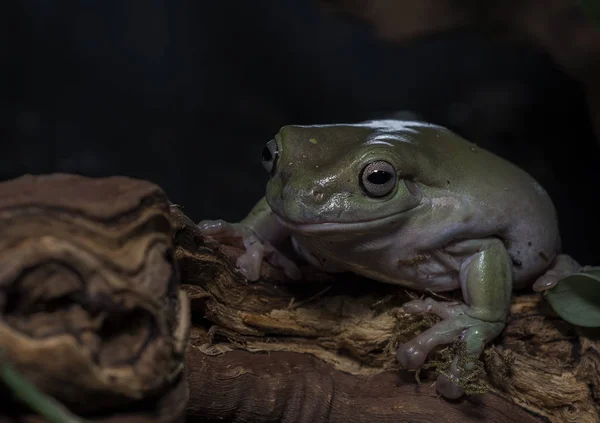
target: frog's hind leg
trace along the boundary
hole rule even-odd
[[[512,293],[512,283],[513,277],[511,260],[502,241],[495,238],[467,241],[452,247],[463,252],[474,252],[462,263],[459,275],[465,304],[441,303],[431,299],[411,301],[404,306],[407,313],[418,313],[431,312],[444,319],[412,340],[400,346],[397,353],[397,359],[405,368],[416,369],[423,365],[427,356],[435,347],[461,340],[464,346],[462,360],[456,357],[451,365],[449,376],[439,375],[436,388],[445,398],[458,398],[465,392],[460,386],[460,380],[463,373],[472,369],[487,343],[497,337],[503,330],[508,312]],[[459,361],[467,363],[459,366]]]

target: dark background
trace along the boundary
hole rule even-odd
[[[93,176],[126,175],[150,180],[164,187],[172,201],[183,205],[186,213],[196,221],[207,218],[241,219],[263,192],[266,175],[260,164],[261,147],[282,125],[351,122],[392,115],[399,111],[412,111],[422,118],[445,126],[525,168],[548,190],[560,213],[564,250],[586,264],[599,264],[600,250],[595,188],[600,177],[598,144],[593,135],[581,86],[562,72],[543,52],[491,41],[470,33],[445,33],[400,46],[377,40],[366,27],[321,13],[312,0],[185,1],[181,0],[87,1],[83,0],[23,0],[3,3],[0,7],[2,75],[0,79],[0,179],[9,179],[25,173],[70,172]]]

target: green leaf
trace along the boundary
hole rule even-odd
[[[547,299],[554,310],[561,318],[573,324],[584,327],[600,327],[600,270],[596,269],[571,275],[559,281],[555,287],[547,291]]]
[[[3,351],[0,351],[0,380],[13,391],[14,395],[19,398],[46,420],[51,423],[85,423],[86,421],[70,413],[64,406],[54,399],[42,393],[29,381],[12,367],[4,357]]]
[[[595,22],[596,25],[600,26],[600,0],[581,0],[581,4],[586,14],[591,20]]]

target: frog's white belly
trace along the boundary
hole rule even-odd
[[[446,291],[460,288],[459,274],[462,263],[478,252],[492,239],[502,239],[513,262],[513,286],[521,287],[542,273],[553,260],[559,249],[560,241],[555,213],[545,213],[534,207],[529,208],[529,203],[513,205],[517,218],[501,208],[482,208],[466,200],[439,196],[431,200],[424,201],[422,206],[413,209],[394,221],[369,228],[360,227],[354,231],[299,233],[294,231],[292,238],[299,254],[313,264],[329,272],[349,271],[380,281],[408,287],[419,290]]]
[[[438,292],[453,290],[460,288],[459,275],[460,265],[467,255],[449,254],[442,250],[435,250],[427,253],[412,251],[404,248],[401,253],[394,248],[387,248],[383,245],[375,245],[371,243],[358,243],[350,241],[331,242],[326,240],[294,235],[292,240],[297,253],[309,262],[325,271],[334,273],[348,271],[382,282],[394,284],[420,290],[430,290]]]

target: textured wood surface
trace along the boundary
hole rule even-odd
[[[485,374],[478,382],[490,392],[450,402],[438,397],[433,384],[436,367],[420,372],[420,384],[413,374],[398,368],[393,355],[398,343],[433,324],[432,319],[405,315],[399,308],[410,294],[393,286],[346,275],[328,276],[304,268],[304,281],[290,282],[277,270],[264,263],[261,281],[249,284],[234,267],[239,248],[221,245],[201,236],[179,206],[169,205],[164,193],[154,185],[125,178],[92,179],[60,174],[47,177],[26,177],[0,184],[0,348],[6,349],[15,366],[44,391],[64,402],[70,409],[95,421],[174,422],[185,413],[188,422],[455,422],[590,423],[599,421],[600,347],[598,331],[577,329],[556,317],[541,296],[527,291],[515,295],[510,321],[502,336],[481,357]],[[0,422],[39,422],[0,388]],[[186,306],[188,297],[192,318],[189,333]],[[178,296],[180,284],[187,296]]]
[[[126,178],[91,179],[72,175],[28,176],[0,184],[0,347],[14,366],[41,389],[64,403],[78,413],[97,414],[125,406],[132,409],[154,397],[154,403],[149,411],[170,420],[182,414],[187,398],[184,368],[184,355],[189,325],[188,299],[180,289],[173,257],[172,228],[167,197],[158,187],[147,182]],[[171,398],[170,404],[162,404],[165,398]],[[179,391],[178,397],[170,396],[173,391]]]

